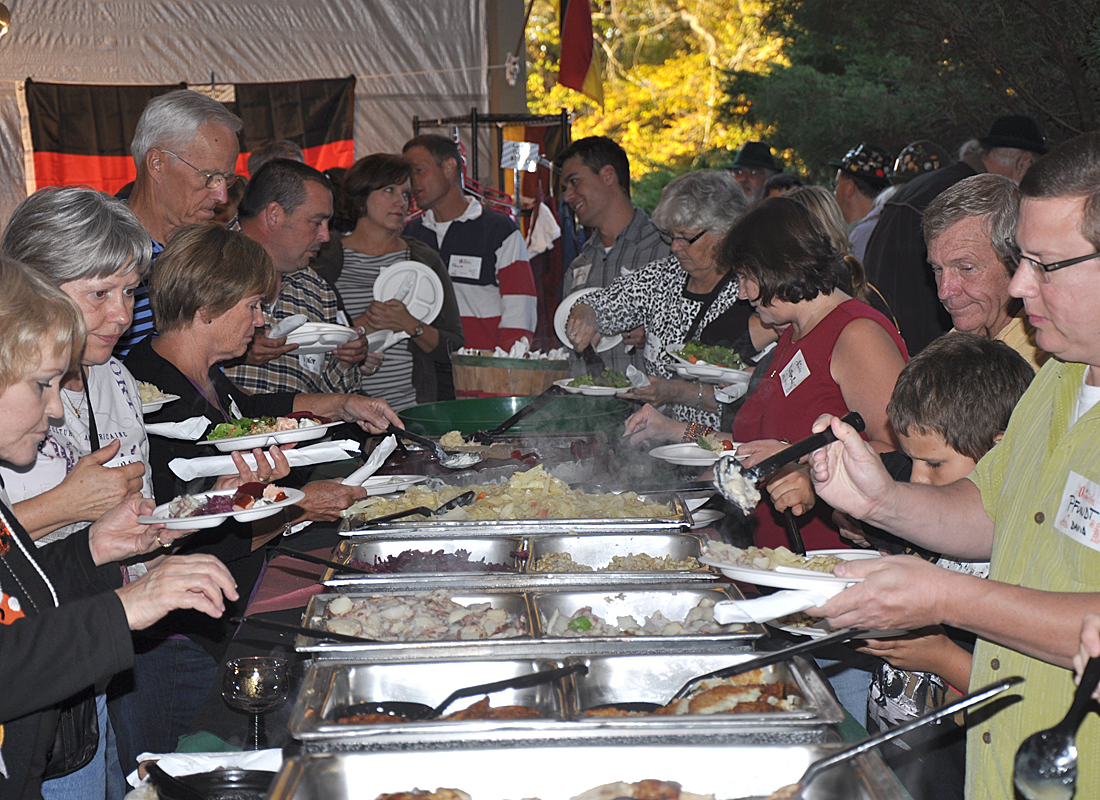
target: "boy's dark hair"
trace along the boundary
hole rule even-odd
[[[596,174],[605,166],[610,165],[615,171],[618,184],[626,195],[630,197],[630,169],[628,156],[621,146],[609,138],[601,136],[592,136],[577,140],[555,157],[554,162],[557,167],[561,168],[565,161],[575,156],[580,158],[581,162]]]
[[[952,332],[941,336],[917,354],[901,372],[887,408],[890,423],[897,435],[909,435],[911,431],[923,434],[940,434],[949,446],[961,454],[977,461],[995,444],[997,435],[1006,429],[1013,410],[1034,377],[1034,370],[1022,356],[1003,342],[968,333]]]

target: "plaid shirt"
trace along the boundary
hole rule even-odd
[[[350,365],[341,361],[331,352],[324,354],[320,373],[314,373],[304,367],[296,353],[292,351],[260,366],[241,364],[225,368],[225,373],[237,386],[255,394],[264,394],[285,391],[310,394],[323,393],[358,393],[360,389],[360,373],[357,365]],[[265,310],[265,320],[269,325],[295,314],[304,314],[312,322],[347,324],[347,320],[338,317],[339,306],[336,291],[310,267],[283,276],[279,294],[274,304]]]

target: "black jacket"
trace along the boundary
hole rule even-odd
[[[1,507],[12,533],[2,535],[6,551],[0,558],[0,592],[4,593],[0,627],[0,720],[4,731],[0,752],[5,770],[0,771],[0,798],[38,798],[48,750],[53,743],[57,719],[56,704],[86,688],[132,666],[134,655],[124,607],[113,589],[122,583],[118,565],[97,569],[90,555],[87,529],[37,550],[6,504]],[[25,616],[12,619],[12,598]],[[50,585],[56,593],[59,605],[55,607]]]

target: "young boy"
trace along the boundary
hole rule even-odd
[[[943,486],[968,476],[980,458],[1002,438],[1012,411],[1034,376],[1031,365],[1004,343],[957,331],[940,337],[914,357],[901,373],[886,412],[903,451],[912,461],[910,481]],[[885,662],[873,673],[868,700],[868,728],[870,732],[896,726],[945,704],[950,693],[967,693],[972,657],[963,633],[954,630],[955,640],[941,627],[919,630],[894,639],[868,640],[860,651],[881,657]],[[965,744],[963,732],[951,723],[929,726],[885,747],[882,752],[914,799],[963,797]],[[944,567],[986,578],[989,563],[962,563],[907,549]],[[866,537],[874,541],[878,538],[868,530]]]

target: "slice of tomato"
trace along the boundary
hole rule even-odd
[[[735,446],[731,441],[727,440],[722,440],[722,451],[730,451],[735,450]]]

